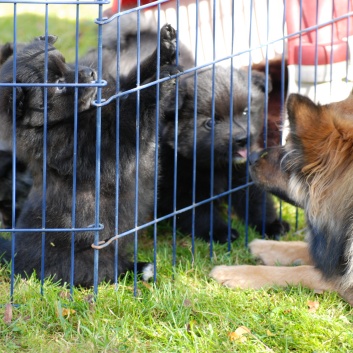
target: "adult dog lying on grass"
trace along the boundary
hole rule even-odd
[[[72,282],[76,285],[89,286],[93,284],[94,252],[92,246],[95,232],[89,230],[96,218],[96,109],[92,104],[96,95],[96,87],[88,85],[77,89],[64,85],[75,82],[75,67],[66,63],[62,55],[54,46],[56,36],[38,38],[18,52],[16,64],[10,56],[0,69],[0,83],[14,83],[13,66],[16,65],[16,96],[13,95],[13,87],[0,86],[0,105],[1,137],[12,145],[13,113],[16,118],[16,143],[18,159],[26,161],[33,177],[33,185],[17,221],[16,229],[52,229],[43,240],[41,231],[23,231],[16,234],[14,266],[16,274],[26,276],[34,271],[39,275],[44,268],[44,276],[67,282]],[[103,107],[101,123],[99,223],[105,225],[99,234],[101,241],[134,228],[135,220],[135,184],[139,182],[138,224],[144,222],[153,204],[155,136],[156,97],[157,87],[153,85],[141,90],[139,97],[140,116],[139,175],[136,179],[136,119],[137,93],[131,93],[120,101],[119,122],[120,135],[116,136],[117,126],[116,101]],[[179,72],[173,64],[175,57],[176,43],[176,32],[169,24],[161,28],[160,63],[157,59],[157,48],[140,65],[140,80],[142,84],[156,80],[156,68],[159,63],[161,77],[166,77]],[[113,281],[116,276],[134,268],[130,249],[131,237],[123,237],[119,242],[119,254],[117,264],[115,246],[111,245],[101,250],[99,256],[98,283],[104,280]],[[174,93],[175,80],[164,80],[160,85],[159,112],[162,118],[165,105]],[[86,66],[78,66],[77,71],[78,83],[92,84],[97,78],[96,71]],[[122,92],[136,87],[136,67],[120,78]],[[108,98],[116,94],[116,83],[113,77],[107,75],[108,84],[103,90],[103,97]],[[11,260],[11,242],[1,238],[0,253],[5,253],[5,259]],[[137,263],[137,269],[146,280],[151,273],[151,264]],[[46,146],[46,187],[43,195],[43,146]],[[31,85],[45,82],[44,67],[47,67],[47,82],[54,84],[45,90],[41,87]],[[73,239],[71,231],[59,231],[74,228],[89,228],[84,231],[76,232]],[[73,201],[73,186],[76,181],[76,193]],[[75,122],[77,118],[77,134],[75,143]],[[119,201],[117,205],[115,192],[119,192]],[[114,226],[118,215],[119,221],[118,229]],[[117,175],[117,158],[119,165],[119,179]],[[119,157],[115,152],[119,142]],[[71,259],[74,252],[74,263]],[[46,132],[46,144],[44,138]]]
[[[281,286],[301,284],[310,288],[337,291],[349,304],[353,305],[353,191],[352,183],[353,166],[353,91],[346,100],[325,105],[316,105],[309,98],[296,94],[290,95],[287,102],[287,108],[290,127],[290,132],[285,146],[271,148],[251,155],[251,175],[254,181],[265,189],[304,209],[308,229],[307,242],[277,242],[262,240],[255,240],[250,245],[250,249],[255,257],[259,258],[266,266],[217,266],[211,272],[210,276],[228,287],[255,288],[277,285]],[[298,264],[303,265],[294,267],[272,266],[277,263],[284,265]]]

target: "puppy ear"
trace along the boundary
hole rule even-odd
[[[58,37],[54,35],[49,35],[47,36],[48,40],[48,43],[52,45],[53,44],[57,41]],[[35,40],[40,41],[44,41],[46,40],[46,36],[38,36],[40,37],[36,37]]]
[[[17,119],[23,116],[24,107],[25,95],[22,87],[16,87],[16,119]],[[12,93],[9,96],[8,109],[7,111],[9,116],[12,116],[13,110],[13,99],[14,97]],[[12,88],[8,88],[11,89],[12,91]]]
[[[256,86],[263,92],[265,92],[266,88],[266,75],[262,72],[256,70],[252,70],[251,74],[252,82],[255,86]],[[268,93],[272,91],[272,81],[269,75],[267,75],[267,85]]]
[[[13,47],[12,43],[7,43],[2,46],[1,45],[0,52],[0,65],[2,65],[9,57],[13,55]]]

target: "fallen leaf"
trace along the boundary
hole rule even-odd
[[[77,312],[73,309],[71,309],[63,308],[62,311],[62,316],[68,316],[68,317],[72,314],[76,313]]]
[[[183,306],[186,307],[191,307],[192,306],[192,302],[188,299],[185,299],[183,303]]]
[[[148,289],[151,290],[153,289],[151,285],[147,282],[145,281],[141,281],[141,284]]]
[[[312,313],[315,313],[319,307],[319,302],[313,301],[308,301],[307,303],[308,307],[308,311]]]
[[[62,291],[59,293],[59,297],[63,299],[70,299],[71,295],[69,291]]]
[[[228,336],[231,341],[234,341],[245,342],[247,339],[245,335],[251,334],[251,330],[244,326],[240,326],[233,332],[228,333]]]
[[[196,320],[192,320],[186,325],[186,329],[189,334],[192,330],[193,331],[194,328],[197,323]]]
[[[12,306],[9,302],[8,305],[7,303],[5,307],[4,320],[5,324],[10,324],[12,321],[13,314],[12,310]]]
[[[269,330],[266,331],[267,336],[275,336],[275,334],[274,334]]]

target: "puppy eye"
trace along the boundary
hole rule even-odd
[[[243,111],[243,113],[242,114],[246,116],[247,114],[248,116],[248,107],[246,107]]]
[[[64,86],[57,86],[59,87],[55,87],[55,93],[64,93],[66,91],[66,87]],[[66,81],[62,78],[59,78],[54,82],[60,84],[64,84],[65,82]]]
[[[210,119],[206,121],[205,124],[206,128],[211,129],[214,125],[214,123],[212,119]]]

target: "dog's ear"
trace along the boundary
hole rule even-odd
[[[0,65],[2,65],[9,57],[13,55],[13,44],[11,43],[7,43],[2,46],[1,45],[0,52]]]
[[[57,41],[58,37],[54,35],[49,35],[47,36],[48,40],[48,43],[52,45]],[[35,40],[40,41],[44,41],[46,40],[46,36],[38,36],[40,37],[36,37]]]
[[[252,70],[251,75],[251,79],[253,84],[258,87],[261,91],[265,93],[266,89],[266,80],[267,82],[267,91],[269,94],[272,90],[272,81],[269,75],[267,75],[267,81],[266,79],[266,75],[262,72],[256,70]]]
[[[24,107],[25,95],[22,87],[16,87],[16,117],[17,119],[23,116]],[[13,101],[14,95],[11,93],[9,96],[8,108],[7,111],[9,116],[11,116],[13,112]],[[8,88],[11,89],[12,91],[12,88]]]

